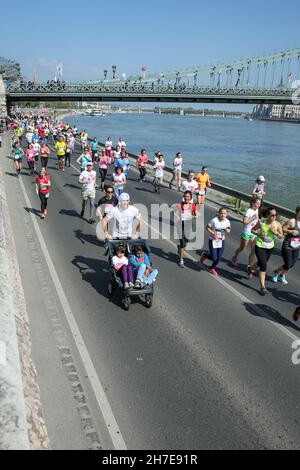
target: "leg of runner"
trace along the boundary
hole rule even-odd
[[[45,212],[47,205],[47,201],[45,195],[46,194],[44,194],[40,192],[39,191],[39,195],[41,202],[41,218],[44,219],[45,217]]]
[[[84,215],[86,205],[87,201],[88,200],[84,199],[82,201],[82,206],[80,216],[83,217]]]
[[[94,214],[95,216],[95,198],[93,198],[89,196],[90,211],[90,215],[89,222],[91,224],[95,223]]]

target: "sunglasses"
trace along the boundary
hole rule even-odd
[[[106,191],[107,194],[113,194],[113,191]]]

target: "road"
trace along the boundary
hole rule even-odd
[[[292,363],[292,343],[300,337],[300,326],[293,322],[291,314],[295,305],[300,303],[299,292],[300,263],[288,276],[289,286],[267,283],[271,293],[266,297],[258,295],[258,279],[248,281],[245,271],[247,259],[244,253],[240,259],[242,264],[238,270],[232,268],[229,261],[239,242],[241,223],[234,219],[232,235],[227,238],[224,258],[219,268],[220,278],[214,279],[198,261],[198,253],[191,253],[184,270],[177,266],[176,248],[171,240],[151,240],[153,265],[159,269],[152,309],[147,309],[139,302],[133,302],[128,313],[116,301],[109,299],[106,290],[108,271],[103,246],[95,237],[95,227],[80,218],[81,195],[75,163],[64,172],[58,172],[55,158],[50,158],[49,167],[52,183],[48,218],[42,221],[38,215],[40,204],[26,168],[19,180],[15,177],[13,162],[8,156],[2,162],[15,240],[30,321],[33,352],[52,449],[227,449],[300,448],[299,407],[300,367]],[[133,201],[149,205],[158,201],[170,204],[178,201],[178,193],[163,188],[160,196],[154,193],[150,183],[139,184],[135,171],[131,170],[127,189]],[[216,212],[216,204],[208,203],[205,212],[205,220],[209,220]],[[270,272],[281,262],[278,250],[270,262]]]

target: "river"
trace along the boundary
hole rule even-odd
[[[160,150],[164,155],[167,163],[170,167],[176,152],[180,151],[184,159],[184,171],[191,169],[197,171],[204,165],[208,165],[211,180],[248,193],[253,186],[257,176],[262,175],[266,177],[266,199],[278,204],[294,209],[296,205],[300,205],[299,179],[300,175],[300,124],[259,121],[248,121],[244,119],[215,117],[204,117],[197,115],[182,116],[178,115],[145,113],[115,113],[104,116],[70,116],[64,120],[70,124],[75,124],[80,129],[86,129],[90,137],[96,137],[99,141],[104,142],[108,136],[112,137],[114,145],[120,136],[124,138],[127,144],[127,149],[133,153],[138,153],[141,148],[147,148],[148,157],[152,158],[155,151]]]

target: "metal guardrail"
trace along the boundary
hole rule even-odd
[[[251,203],[250,202],[253,196],[244,192],[237,190],[231,188],[212,181],[212,189],[213,189],[223,194],[227,195],[236,199],[235,206],[235,210],[239,211],[243,202]],[[264,207],[267,208],[271,207],[276,209],[279,215],[285,218],[290,219],[295,217],[295,212],[292,210],[266,200],[264,200],[263,203]],[[130,152],[127,152],[129,157],[137,161],[138,156]],[[166,166],[164,169],[166,172],[173,175],[173,168]],[[182,176],[187,179],[188,173],[182,171]],[[97,144],[104,148],[104,144],[100,142]],[[151,161],[147,163],[151,166],[155,165]],[[92,139],[89,139],[90,142]],[[112,148],[115,150],[115,147]]]

